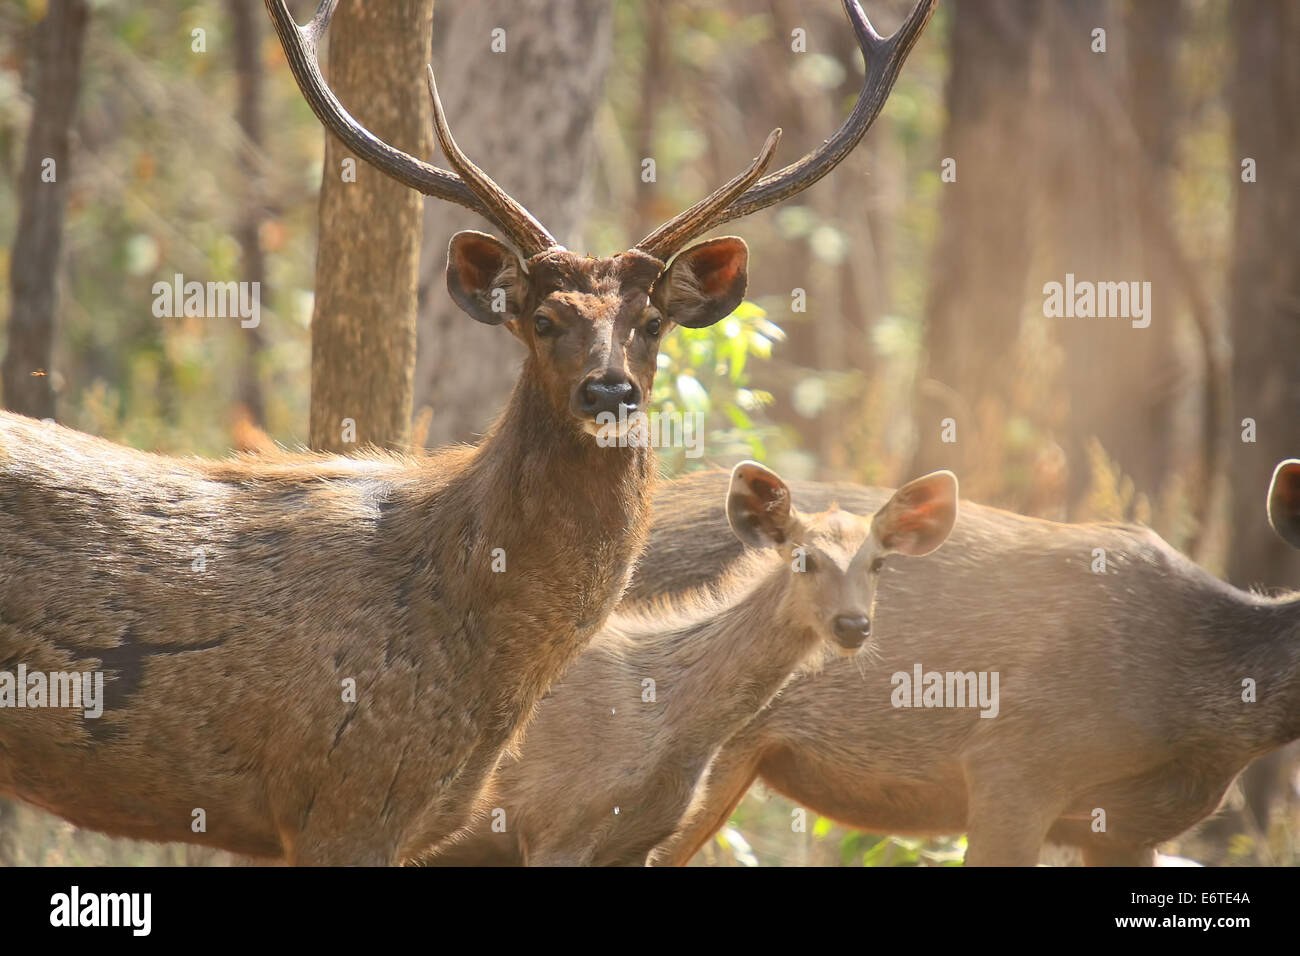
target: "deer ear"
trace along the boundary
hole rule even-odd
[[[728,522],[735,535],[746,545],[758,548],[780,545],[788,539],[796,519],[788,487],[776,473],[753,461],[743,461],[733,468],[726,506]]]
[[[1280,537],[1293,547],[1300,549],[1300,458],[1282,461],[1277,467],[1271,482],[1268,501],[1268,514],[1271,525]]]
[[[722,237],[695,244],[678,254],[655,286],[655,304],[666,318],[679,325],[691,328],[702,328],[714,324],[733,312],[742,301],[746,290],[748,249],[744,241],[737,237]]]
[[[453,235],[448,248],[447,285],[451,296],[461,308],[475,320],[490,325],[498,325],[517,315],[524,297],[524,273],[517,258],[509,248],[493,237],[479,232],[466,230]]]
[[[953,472],[942,470],[919,478],[901,487],[874,516],[872,530],[877,539],[886,550],[913,556],[923,556],[936,550],[947,538],[955,522],[957,513],[958,483]]]

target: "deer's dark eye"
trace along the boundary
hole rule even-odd
[[[644,330],[649,337],[656,338],[660,335],[662,325],[662,321],[658,318],[654,318],[645,324]]]
[[[882,569],[885,563],[884,557],[876,557],[871,564],[870,569],[872,573],[879,573]]]
[[[537,335],[544,337],[553,334],[556,330],[556,323],[546,315],[538,314],[534,318],[534,326]]]

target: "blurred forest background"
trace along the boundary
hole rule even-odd
[[[751,245],[749,301],[715,329],[674,332],[665,347],[656,403],[710,414],[704,460],[664,456],[666,472],[759,456],[787,476],[893,485],[934,467],[954,468],[967,498],[1057,520],[1143,520],[1212,571],[1243,587],[1300,587],[1300,561],[1275,543],[1262,509],[1271,466],[1300,450],[1300,2],[1291,0],[942,0],[872,131],[838,170],[796,200],[729,227]],[[348,208],[332,188],[341,157],[297,91],[260,0],[0,0],[0,315],[5,315],[5,406],[151,451],[216,455],[265,443],[327,447],[312,394],[312,322],[365,320],[354,362],[379,370],[413,416],[364,437],[399,448],[474,439],[504,400],[523,351],[501,331],[474,324],[451,304],[442,279],[449,236],[485,224],[461,208],[390,193],[359,169],[375,207]],[[433,21],[432,57],[455,136],[470,155],[571,248],[603,255],[621,249],[746,166],[772,126],[785,128],[776,166],[793,160],[832,134],[858,94],[862,60],[836,0],[400,0],[382,8],[401,25]],[[350,0],[335,21],[337,75],[327,46],[326,73],[345,106],[381,137],[420,156],[433,155],[422,69],[428,34],[408,27],[385,49],[382,22],[346,24]],[[824,819],[792,833],[790,803],[754,790],[698,865],[958,863],[964,844],[852,833]],[[1214,865],[1300,863],[1296,755],[1282,752],[1250,769],[1220,815],[1164,850]],[[209,850],[112,841],[7,802],[0,806],[0,863],[226,863],[233,858]],[[1152,323],[1043,317],[1043,283],[1078,279],[1152,282]],[[193,281],[261,281],[262,321],[154,317],[152,285],[178,273]],[[876,27],[891,33],[911,6],[908,0],[865,0]],[[57,158],[57,188],[36,188],[41,157]],[[505,29],[506,51],[490,53],[493,29]],[[945,419],[957,423],[957,442],[941,441]],[[414,342],[402,323],[418,308]],[[315,3],[293,2],[300,23]]]

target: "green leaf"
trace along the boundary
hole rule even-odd
[[[694,376],[684,372],[676,378],[676,390],[685,410],[690,411],[708,412],[710,405],[709,394]]]

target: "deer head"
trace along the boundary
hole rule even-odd
[[[265,1],[299,88],[323,124],[352,151],[389,176],[425,194],[453,202],[479,213],[500,228],[505,241],[476,231],[459,232],[449,244],[447,289],[461,308],[475,321],[504,326],[529,349],[524,374],[533,377],[557,417],[594,436],[597,416],[641,409],[650,397],[660,340],[674,325],[704,328],[727,316],[740,302],[746,291],[748,250],[742,238],[724,237],[687,245],[706,231],[799,193],[833,169],[855,146],[877,116],[907,55],[938,1],[921,0],[894,36],[880,37],[855,0],[842,0],[867,64],[866,80],[853,111],[833,136],[801,159],[764,178],[781,133],[775,129],[747,170],[622,253],[609,257],[587,257],[565,250],[533,216],[463,154],[449,131],[431,67],[427,73],[437,139],[454,171],[442,170],[388,145],[369,132],[346,111],[322,79],[317,49],[339,0],[323,0],[308,25],[298,27],[282,0]]]
[[[793,570],[786,611],[794,624],[819,634],[844,656],[851,656],[870,646],[871,622],[879,576],[888,554],[923,556],[935,551],[946,539],[956,520],[958,483],[950,471],[938,471],[903,485],[873,517],[861,517],[833,506],[827,512],[805,515],[794,509],[789,488],[778,475],[754,461],[745,461],[734,467],[727,502],[727,519],[735,535],[749,547],[777,549]]]

